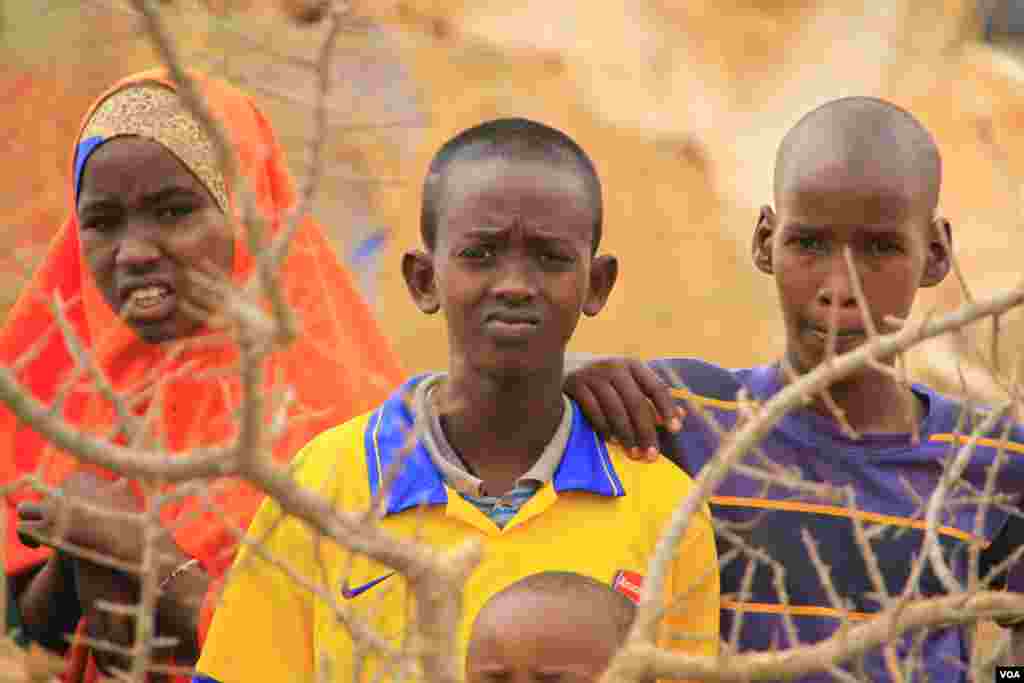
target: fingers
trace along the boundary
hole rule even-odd
[[[574,379],[570,379],[566,386],[567,392],[576,400],[584,414],[595,430],[604,435],[611,435],[613,431],[600,403],[594,394],[585,384]]]
[[[674,433],[679,431],[682,427],[682,420],[685,415],[685,411],[675,403],[669,388],[646,363],[632,362],[630,366],[631,374],[646,398],[652,402],[666,429]]]
[[[632,446],[640,451],[638,459],[647,460],[652,460],[658,456],[658,439],[657,432],[658,422],[654,407],[644,394],[632,374],[628,370],[613,377],[613,384],[617,393],[621,400],[635,436]]]
[[[138,603],[137,582],[133,577],[79,558],[72,558],[75,582],[88,635],[96,640],[112,643],[123,648],[131,647],[134,640],[134,630],[133,619],[127,615],[111,612],[101,601],[128,606]],[[92,650],[97,666],[109,675],[115,669],[130,670],[131,661],[123,655],[100,649]]]
[[[113,483],[106,487],[103,491],[107,505],[111,510],[129,511],[136,512],[141,511],[143,505],[132,486],[131,480],[122,477],[118,479]]]
[[[17,531],[19,539],[26,547],[37,548],[43,545],[51,545],[45,541],[51,536],[55,516],[52,503],[48,501],[22,502],[17,505]]]
[[[611,382],[600,382],[589,385],[598,401],[611,429],[608,434],[629,450],[636,448],[637,444],[637,434],[625,403],[618,387]]]
[[[592,363],[569,374],[566,383],[566,391],[575,398],[597,431],[623,444],[638,460],[654,460],[658,455],[658,413],[655,407],[659,402],[667,417],[666,422],[675,426],[672,419],[678,416],[670,394],[654,374],[640,362],[617,359],[607,359]],[[638,366],[635,370],[630,365]]]

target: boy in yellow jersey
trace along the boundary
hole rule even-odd
[[[414,378],[377,410],[319,435],[299,453],[295,469],[297,481],[332,498],[345,511],[366,511],[396,461],[402,459],[386,499],[381,525],[390,532],[448,549],[474,537],[482,542],[485,556],[466,584],[459,640],[463,655],[469,627],[486,598],[527,575],[550,570],[572,571],[635,591],[673,508],[692,490],[692,480],[666,459],[647,464],[633,461],[598,435],[562,390],[565,348],[582,313],[595,316],[603,307],[618,275],[615,257],[597,255],[602,223],[601,186],[591,161],[569,137],[547,126],[524,119],[500,119],[468,129],[449,141],[435,156],[424,186],[421,229],[425,250],[405,254],[402,272],[416,305],[425,313],[445,312],[450,353],[448,373]],[[236,683],[255,681],[373,680],[393,677],[372,652],[357,664],[352,637],[331,608],[255,552],[241,553],[206,640],[197,680]],[[404,578],[368,558],[317,541],[305,525],[282,517],[275,503],[266,501],[249,530],[269,552],[314,584],[325,585],[353,614],[398,648],[408,628],[409,595]],[[717,653],[719,606],[717,559],[709,513],[705,506],[686,531],[665,589],[673,602],[662,628],[670,647],[693,654]],[[419,425],[420,437],[408,454],[408,434]]]
[[[607,584],[573,572],[550,571],[531,575],[520,580],[491,597],[478,613],[469,638],[465,677],[466,683],[596,683],[627,636],[635,614],[635,604],[622,592],[617,592]]]

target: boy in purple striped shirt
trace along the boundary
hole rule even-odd
[[[831,102],[807,114],[783,139],[776,157],[773,206],[762,207],[753,235],[752,256],[756,268],[775,279],[786,333],[786,355],[775,364],[730,371],[698,360],[670,359],[649,363],[604,359],[587,364],[568,377],[567,388],[597,428],[615,435],[629,447],[660,450],[695,477],[720,443],[702,412],[728,430],[736,425],[738,391],[762,401],[777,393],[792,377],[813,369],[825,359],[831,320],[836,326],[835,351],[842,354],[866,342],[870,326],[860,312],[844,252],[849,248],[876,330],[891,331],[887,317],[908,318],[918,288],[938,285],[950,271],[951,226],[937,212],[942,162],[932,137],[909,112],[874,98],[847,98]],[[922,503],[934,492],[946,461],[983,417],[924,386],[913,385],[911,399],[891,374],[869,367],[830,387],[830,395],[858,437],[849,435],[822,399],[785,417],[760,445],[768,460],[799,473],[803,480],[851,489],[856,501],[852,508],[732,472],[712,497],[712,512],[723,525],[718,540],[720,558],[739,551],[721,570],[723,640],[735,639],[740,650],[764,650],[820,641],[832,635],[846,619],[856,623],[882,608],[882,597],[902,594],[923,539]],[[1024,590],[1024,573],[997,568],[1024,540],[1024,525],[1009,506],[991,506],[976,529],[977,492],[984,489],[987,469],[997,457],[1002,427],[976,449],[941,521],[939,539],[947,564],[965,587],[972,571],[992,585]],[[895,643],[897,655],[920,654],[916,680],[966,681],[969,646],[964,629],[952,627],[911,634]],[[1024,434],[1012,425],[1006,461],[999,472],[996,490],[1017,495],[1024,487]],[[872,681],[892,680],[878,650],[843,666],[847,671]],[[812,563],[803,531],[809,532],[842,604],[836,605]],[[872,573],[857,543],[857,526],[885,527],[869,537],[879,572]],[[785,596],[778,593],[772,568],[756,560],[756,550],[766,551],[784,567]],[[941,594],[945,590],[928,564],[918,582],[920,596]],[[670,428],[657,434],[649,398]],[[987,548],[972,563],[968,546],[977,539]],[[1014,629],[1013,653],[1022,652],[1024,630]],[[825,672],[799,679],[804,683],[835,680]],[[747,573],[752,571],[749,592],[743,590]],[[746,464],[760,464],[757,455],[749,455]]]

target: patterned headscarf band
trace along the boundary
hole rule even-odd
[[[194,117],[187,111],[174,91],[158,83],[143,83],[124,88],[112,94],[96,107],[84,129],[76,151],[74,171],[75,197],[79,195],[82,171],[90,155],[103,143],[120,136],[139,136],[156,141],[177,157],[205,186],[224,213],[228,213],[229,205],[225,182],[218,163],[214,145]]]

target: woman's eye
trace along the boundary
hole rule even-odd
[[[87,230],[100,231],[104,231],[114,226],[116,221],[114,217],[108,216],[92,216],[81,222],[81,228]]]
[[[193,213],[195,207],[189,206],[170,206],[166,207],[163,207],[157,210],[157,217],[161,219],[177,219],[185,217]]]

